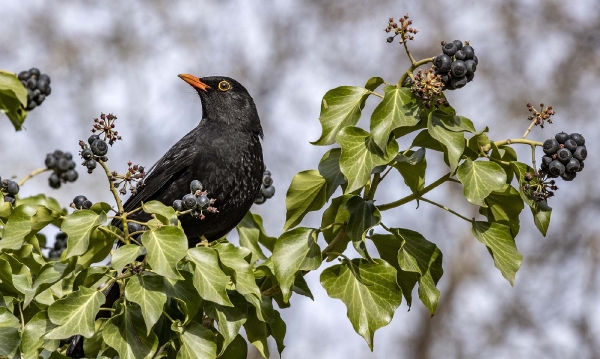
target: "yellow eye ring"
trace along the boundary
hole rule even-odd
[[[224,92],[228,91],[231,87],[230,83],[228,81],[222,80],[218,85],[218,89],[223,92]]]

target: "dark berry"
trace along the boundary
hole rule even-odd
[[[465,77],[467,78],[467,82],[471,82],[474,78],[475,74],[473,73],[471,74],[467,73],[467,75]]]
[[[472,60],[468,60],[466,61],[465,62],[466,67],[467,71],[467,74],[475,74],[473,73],[477,70],[476,69],[477,64]]]
[[[95,134],[93,134],[88,138],[88,142],[90,146],[95,140],[96,140],[100,138],[99,135]]]
[[[132,222],[128,222],[127,225],[128,230],[130,234],[136,232],[141,231],[142,226],[140,224]]]
[[[41,95],[38,95],[36,100],[34,101],[36,102],[38,106],[42,104],[45,99],[46,96],[43,94],[39,94]]]
[[[558,160],[564,164],[568,163],[571,158],[572,158],[572,152],[565,148],[562,148],[557,151],[556,156],[557,160]]]
[[[465,75],[462,77],[453,77],[450,82],[451,86],[456,89],[464,87],[467,83],[468,81]]]
[[[173,208],[177,211],[182,211],[183,209],[183,205],[182,200],[178,200],[180,199],[173,201]]]
[[[272,177],[267,175],[268,176],[263,176],[263,185],[266,187],[271,186],[273,183]]]
[[[71,169],[65,173],[65,177],[66,181],[71,182],[72,182],[76,181],[78,177],[78,173],[75,170]]]
[[[568,172],[576,172],[578,171],[580,167],[580,163],[577,159],[573,158],[571,158],[567,164],[565,166],[565,170]]]
[[[14,195],[18,194],[19,190],[19,186],[17,182],[8,180],[7,187],[6,185],[6,190],[10,195]]]
[[[57,162],[57,170],[61,172],[66,172],[69,168],[69,162],[68,160],[64,158],[60,158]]]
[[[467,45],[460,50],[465,54],[466,61],[474,58],[474,50],[471,46]]]
[[[87,200],[83,202],[83,208],[86,209],[90,209],[92,207],[93,203],[91,201]]]
[[[462,50],[458,50],[455,54],[455,59],[458,60],[466,60],[466,56],[464,52]]]
[[[93,158],[93,153],[91,149],[87,148],[81,151],[81,157],[85,160],[89,160]]]
[[[262,194],[258,196],[257,197],[254,201],[255,204],[260,204],[258,205],[265,203],[266,201],[266,199]]]
[[[265,170],[263,174],[265,176],[271,176],[272,173],[268,170]]]
[[[478,65],[478,60],[477,56],[474,55],[472,60]]]
[[[584,164],[586,164],[582,161],[580,161],[580,166],[578,170],[575,172],[581,172],[584,168]]]
[[[30,76],[35,76],[36,78],[40,76],[40,72],[39,69],[35,68],[32,68],[29,70]]]
[[[275,187],[273,186],[265,187],[264,184],[261,188],[262,195],[267,199],[273,197],[273,196],[275,193]]]
[[[19,73],[17,77],[18,77],[19,80],[23,81],[27,81],[29,79],[30,75],[29,71],[23,71]]]
[[[46,91],[45,92],[45,96],[49,96],[51,93],[51,88],[52,87],[48,86]]]
[[[55,150],[53,154],[57,159],[62,158],[64,156],[64,152],[59,150]]]
[[[458,49],[456,45],[452,42],[448,43],[446,43],[443,47],[443,53],[449,56],[453,56],[456,52]]]
[[[574,152],[577,148],[577,144],[574,140],[570,139],[568,139],[568,140],[564,142],[564,148],[568,149],[569,151]]]
[[[35,101],[31,100],[28,104],[26,108],[24,109],[27,111],[31,111],[37,107],[37,103]]]
[[[75,197],[72,202],[75,208],[80,210],[84,208],[84,202],[88,201],[87,197],[86,197],[82,195],[79,195]]]
[[[445,72],[450,71],[452,63],[452,60],[449,55],[441,54],[434,59],[434,66],[440,71]]]
[[[196,198],[197,207],[201,209],[208,205],[210,203],[210,199],[205,195],[201,195]]]
[[[559,176],[565,173],[565,167],[561,162],[557,160],[554,160],[550,163],[549,168],[549,173],[554,176]]]
[[[56,173],[52,173],[49,178],[49,186],[52,188],[56,189],[60,188],[61,184],[60,178],[59,177]]]
[[[6,179],[2,181],[0,181],[0,188],[4,190],[6,190],[8,186],[8,184],[10,180]]]
[[[444,84],[449,82],[450,80],[450,78],[448,74],[446,73],[442,73],[444,74],[439,74],[439,75],[441,79],[441,80]]]
[[[45,161],[45,164],[48,169],[54,169],[57,163],[56,159],[53,154],[47,154]]]
[[[198,180],[193,180],[190,184],[190,190],[193,194],[194,193],[198,191],[202,191],[203,187],[200,181]]]
[[[196,207],[197,204],[195,195],[190,194],[186,194],[182,199],[182,201],[184,208],[188,209],[192,209]]]
[[[585,141],[584,137],[580,134],[576,133],[572,133],[571,135],[570,133],[570,139],[574,140],[578,146],[583,146],[585,143]]]
[[[5,195],[4,198],[4,202],[11,203],[9,204],[14,204],[16,200],[16,198],[12,195]]]
[[[555,139],[549,139],[543,142],[543,150],[546,155],[552,155],[556,153],[557,152],[559,148],[559,144],[557,140]]]
[[[566,181],[571,181],[576,177],[576,173],[574,172],[564,172],[561,176],[562,179]]]
[[[563,132],[562,132],[555,135],[555,139],[557,140],[559,144],[564,144],[568,139],[569,141],[569,136],[567,133]]]
[[[451,69],[452,75],[459,78],[465,76],[467,72],[467,69],[465,64],[464,61],[459,60],[452,62]]]
[[[37,102],[38,98],[41,94],[41,91],[39,89],[35,89],[32,94],[33,100]]]
[[[461,50],[463,48],[463,44],[462,41],[458,40],[454,40],[453,42],[457,48],[457,50]]]
[[[580,161],[584,161],[586,159],[587,155],[587,150],[585,146],[578,146],[574,152],[573,153],[573,157]]]
[[[40,92],[45,94],[49,86],[49,82],[43,79],[39,79],[37,82],[37,90],[38,88]]]
[[[108,145],[104,140],[100,139],[96,139],[91,145],[90,147],[94,154],[98,156],[102,156],[106,154],[108,150]]]
[[[393,42],[394,38],[394,37],[391,36],[389,37],[385,40],[389,43]]]
[[[85,167],[86,165],[87,169],[91,171],[92,170],[96,168],[97,164],[98,163],[94,160],[89,160],[85,162]]]
[[[542,157],[541,167],[544,171],[548,171],[550,163],[553,161],[553,158],[550,156],[547,155]]]
[[[27,88],[32,89],[30,90],[35,90],[37,86],[37,81],[36,79],[32,77],[27,80]]]

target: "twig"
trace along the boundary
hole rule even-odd
[[[410,68],[403,74],[395,86],[399,88],[403,86],[404,82],[409,75],[410,74],[412,75],[413,71],[419,67],[425,64],[432,62],[435,58],[436,57],[428,58],[415,62],[409,54],[409,58],[411,58],[411,62],[412,64]]]
[[[129,232],[126,223],[127,213],[125,213],[123,206],[122,201],[118,192],[111,179],[112,175],[109,169],[104,161],[100,160],[98,162],[103,168],[105,172],[110,185],[110,189],[116,202],[119,211],[118,215],[120,216],[124,234],[124,243],[129,245]]]
[[[383,211],[398,207],[417,199],[418,199],[423,195],[427,193],[447,181],[451,180],[452,173],[448,173],[437,180],[428,186],[424,187],[421,191],[417,192],[393,202],[376,206],[378,210]]]
[[[427,199],[423,197],[420,197],[420,200],[429,203],[447,211],[468,222],[473,222],[474,220],[475,219],[470,219],[458,213],[447,207],[430,200]]]
[[[27,181],[37,175],[47,171],[50,171],[50,169],[43,167],[45,168],[40,168],[33,171],[26,176],[18,182],[18,185],[21,186]]]

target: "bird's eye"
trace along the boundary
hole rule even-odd
[[[218,86],[219,90],[223,92],[228,91],[231,87],[230,83],[224,80],[218,84]]]

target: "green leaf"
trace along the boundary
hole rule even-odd
[[[506,174],[500,165],[496,163],[488,161],[474,161],[467,159],[458,167],[457,177],[463,185],[464,197],[473,204],[481,206],[485,206],[483,201],[491,192],[501,190],[506,182]]]
[[[245,340],[241,335],[237,335],[233,341],[227,348],[223,354],[218,359],[247,359],[248,346]]]
[[[251,250],[255,257],[254,262],[256,258],[265,260],[267,258],[260,247],[258,243],[265,243],[270,246],[266,248],[272,251],[276,238],[267,236],[262,223],[262,219],[259,215],[248,212],[236,228],[238,233],[241,246]]]
[[[257,316],[255,308],[249,306],[248,310],[247,319],[244,326],[248,340],[251,343],[256,347],[263,357],[268,358],[270,357],[267,340],[268,334],[268,329],[267,324],[261,321]]]
[[[24,242],[26,236],[30,234],[32,230],[32,224],[31,219],[37,211],[35,207],[24,205],[15,208],[10,215],[4,227],[2,240],[0,240],[0,249],[9,249],[16,250],[20,249]]]
[[[342,172],[348,180],[348,185],[344,193],[351,193],[363,187],[369,180],[372,170],[378,166],[387,164],[398,153],[398,143],[394,140],[390,141],[387,146],[386,153],[382,153],[375,144],[370,134],[362,129],[357,127],[347,127],[338,133],[337,140],[341,147],[340,166]]]
[[[335,148],[326,152],[321,159],[318,168],[319,172],[323,178],[325,178],[327,184],[327,188],[326,201],[330,198],[340,185],[347,183],[346,179],[342,173],[340,168],[340,164],[341,148]]]
[[[524,180],[525,173],[529,173],[532,174],[536,172],[529,166],[520,162],[512,161],[510,164],[516,175],[519,183],[519,192],[524,202],[530,207],[534,220],[536,226],[543,236],[545,237],[549,226],[552,209],[547,204],[547,200],[540,203],[535,200],[523,191],[523,186],[526,182],[532,185],[537,183],[537,178],[533,175],[532,181],[528,182]]]
[[[20,334],[21,325],[19,320],[6,308],[0,306],[0,337],[3,340],[0,340],[0,356],[5,356],[11,358],[16,358],[19,347],[21,341]]]
[[[49,288],[56,283],[61,280],[66,276],[72,273],[75,268],[76,260],[70,260],[65,263],[57,262],[51,262],[44,265],[38,274],[33,284],[32,288],[35,292],[35,296],[36,295]]]
[[[231,292],[231,298],[234,305],[233,307],[226,307],[208,301],[204,307],[206,315],[216,320],[219,332],[223,337],[223,341],[220,354],[222,354],[226,349],[234,340],[237,336],[243,324],[246,322],[247,316],[248,305],[244,297],[235,292]]]
[[[344,196],[337,197],[333,199],[330,205],[323,213],[321,225],[321,228],[325,228],[333,223],[344,223],[349,221],[350,214],[346,208],[347,201],[355,195],[342,195]],[[338,253],[343,253],[346,249],[350,239],[347,233],[346,226],[337,225],[329,228],[322,231],[323,236],[328,244],[329,244],[339,235],[343,237],[338,240],[336,247],[330,249],[330,252],[335,252],[335,254],[328,254],[328,262],[338,257]]]
[[[410,188],[413,193],[417,193],[424,188],[427,163],[425,157],[425,148],[421,148],[416,151],[408,151],[407,153],[408,157],[403,155],[398,155],[393,165],[401,174],[406,185]]]
[[[122,313],[112,317],[105,325],[102,331],[102,335],[105,343],[117,351],[120,359],[149,359],[153,357],[158,347],[158,337],[152,332],[146,335],[146,329],[140,308],[136,306],[125,306]]]
[[[39,194],[33,196],[21,198],[17,198],[17,205],[23,205],[23,204],[37,207],[38,206],[43,206],[52,210],[62,215],[66,215],[67,213],[66,209],[62,208],[57,200],[44,194]]]
[[[464,132],[455,132],[447,129],[444,124],[446,121],[443,116],[439,116],[439,111],[430,112],[428,119],[428,131],[432,138],[440,142],[448,159],[449,167],[453,170],[457,167],[465,147]]]
[[[519,192],[515,188],[506,183],[500,191],[494,191],[484,200],[488,207],[488,210],[486,215],[489,221],[503,224],[510,227],[513,238],[518,234],[520,226],[519,214],[524,209],[524,203],[520,196]]]
[[[327,200],[326,193],[326,180],[315,170],[308,170],[299,173],[294,176],[286,195],[286,221],[284,225],[284,231],[294,227],[301,222],[305,215],[309,212],[321,209]]]
[[[187,253],[188,245],[187,237],[181,228],[172,226],[165,226],[147,231],[142,234],[142,244],[146,247],[147,253],[146,259],[156,273],[168,278],[177,279],[182,278],[176,267],[179,260],[185,257]]]
[[[322,127],[322,135],[318,140],[310,143],[317,145],[329,145],[335,143],[337,133],[347,126],[353,126],[357,123],[359,119],[366,100],[370,93],[368,89],[360,87],[346,86],[341,86],[327,92],[323,98],[321,106],[321,111],[319,120]]]
[[[364,258],[370,260],[370,257],[367,252],[365,240],[366,232],[370,229],[379,224],[381,220],[381,216],[379,211],[375,206],[372,200],[365,200],[358,196],[349,199],[345,206],[350,214],[350,217],[348,221],[347,230],[348,237],[352,240],[355,248]]]
[[[419,121],[419,107],[416,98],[409,88],[398,88],[395,86],[386,86],[384,89],[384,99],[374,110],[371,119],[370,129],[372,134],[373,141],[382,151],[386,150],[390,135],[396,128],[407,126],[415,126]]]
[[[81,286],[91,288],[96,286],[94,285],[100,285],[99,281],[105,282],[109,267],[105,266],[95,266],[84,269],[75,275],[75,279],[73,283],[73,290],[76,291]]]
[[[411,147],[412,148],[416,147],[420,147],[429,149],[440,152],[444,152],[445,149],[441,143],[430,135],[428,130],[424,130],[419,132],[412,142]]]
[[[385,83],[385,81],[380,77],[371,77],[367,82],[365,86],[365,88],[371,91],[373,91],[378,88],[381,84]]]
[[[135,261],[141,255],[145,254],[145,248],[134,244],[127,244],[129,245],[124,245],[116,249],[112,256],[111,260],[111,264],[114,270],[118,273],[122,272],[123,268],[127,265]]]
[[[107,217],[105,213],[98,214],[90,210],[80,210],[74,212],[66,217],[61,226],[61,230],[68,235],[67,247],[65,257],[66,258],[83,254],[88,249],[90,236],[91,232],[106,221]]]
[[[215,337],[211,331],[200,324],[196,322],[192,322],[188,325],[184,327],[179,327],[177,322],[172,324],[172,330],[180,332],[181,347],[177,354],[177,359],[214,359],[216,356],[216,352],[217,346]]]
[[[112,250],[116,237],[112,234],[101,230],[98,228],[93,229],[89,237],[90,244],[85,252],[77,257],[77,264],[85,268],[95,263],[105,260]],[[106,226],[106,228],[113,232],[121,232],[116,226]]]
[[[268,333],[275,339],[278,351],[281,358],[281,354],[285,348],[285,346],[283,342],[284,340],[287,328],[285,323],[282,319],[280,314],[278,311],[274,311],[275,317],[273,323],[268,325]]]
[[[283,233],[276,243],[273,254],[271,258],[274,266],[274,273],[280,286],[283,296],[284,302],[288,303],[291,296],[291,288],[295,280],[298,271],[305,270],[313,270],[318,268],[321,263],[321,250],[317,243],[317,234],[315,229],[301,227],[290,231]]]
[[[3,295],[10,295],[15,297],[19,297],[21,295],[20,291],[16,289],[13,283],[13,278],[12,274],[13,272],[11,266],[7,260],[3,258],[0,258],[0,287]]]
[[[13,96],[21,103],[22,107],[27,107],[27,97],[28,95],[27,90],[15,74],[5,71],[0,70],[0,90],[7,93],[12,92],[12,96]]]
[[[16,131],[20,131],[25,120],[28,112],[24,110],[19,100],[6,91],[0,90],[0,113],[4,113],[8,116]]]
[[[512,162],[517,160],[517,155],[513,148],[509,146],[503,146],[497,147],[492,141],[490,144],[492,150],[490,154],[490,157],[506,162]],[[507,175],[507,183],[511,183],[514,176],[514,171],[511,165],[506,165],[500,163],[500,165],[505,171]]]
[[[351,322],[355,331],[365,339],[371,350],[373,350],[373,337],[376,330],[388,324],[391,320],[396,309],[400,306],[402,297],[400,289],[396,283],[396,271],[389,263],[376,258],[373,263],[362,259],[354,259],[350,261],[346,261],[342,264],[329,267],[322,272],[320,280],[322,285],[330,297],[342,300],[347,307],[347,315]]]
[[[229,243],[220,243],[213,247],[217,250],[224,272],[232,278],[238,292],[244,295],[252,295],[260,299],[260,290],[256,284],[252,268],[246,260],[241,248],[237,248],[233,245]]]
[[[43,347],[50,348],[58,348],[59,344],[59,340],[46,340],[43,338],[45,333],[56,327],[49,319],[47,311],[42,311],[35,314],[26,324],[22,333],[21,350],[25,358],[38,358],[39,349]]]
[[[479,241],[487,246],[488,250],[493,257],[495,266],[499,269],[503,276],[514,286],[515,275],[521,265],[523,256],[518,251],[514,240],[510,232],[510,227],[499,223],[490,222],[474,221],[472,227],[472,233]]]
[[[199,247],[188,249],[188,259],[194,263],[194,274],[193,283],[200,296],[205,300],[211,301],[224,306],[233,306],[227,294],[226,288],[231,278],[225,274],[221,269],[219,265],[219,260],[217,252],[213,248]]]
[[[153,327],[160,318],[168,296],[164,293],[163,278],[159,276],[148,276],[136,275],[129,279],[125,288],[125,298],[130,301],[136,303],[140,306],[147,330],[147,334],[149,334]]]
[[[13,210],[12,205],[8,202],[4,202],[4,196],[0,196],[0,218],[4,218],[5,219],[9,217]],[[2,238],[2,231],[0,231],[0,238]]]
[[[63,299],[59,299],[48,308],[48,316],[52,323],[59,326],[53,329],[45,335],[45,339],[65,339],[71,336],[79,334],[87,338],[91,337],[94,333],[94,324],[95,316],[98,312],[101,305],[105,303],[105,296],[96,290],[82,287],[78,290],[68,295]]]
[[[167,225],[178,225],[178,219],[175,211],[173,207],[164,205],[164,204],[158,201],[150,201],[142,204],[143,211],[147,213],[156,215],[156,217],[162,224]]]
[[[185,270],[180,272],[184,278],[183,280],[177,280],[166,278],[164,278],[164,286],[167,296],[176,299],[181,307],[183,306],[182,312],[186,315],[186,319],[184,323],[185,325],[195,317],[203,303],[202,299],[199,295],[193,284],[193,274]]]
[[[471,120],[462,116],[456,116],[448,113],[444,113],[438,109],[434,111],[434,116],[438,117],[446,129],[456,132],[466,132],[475,133],[476,131],[473,124]]]

